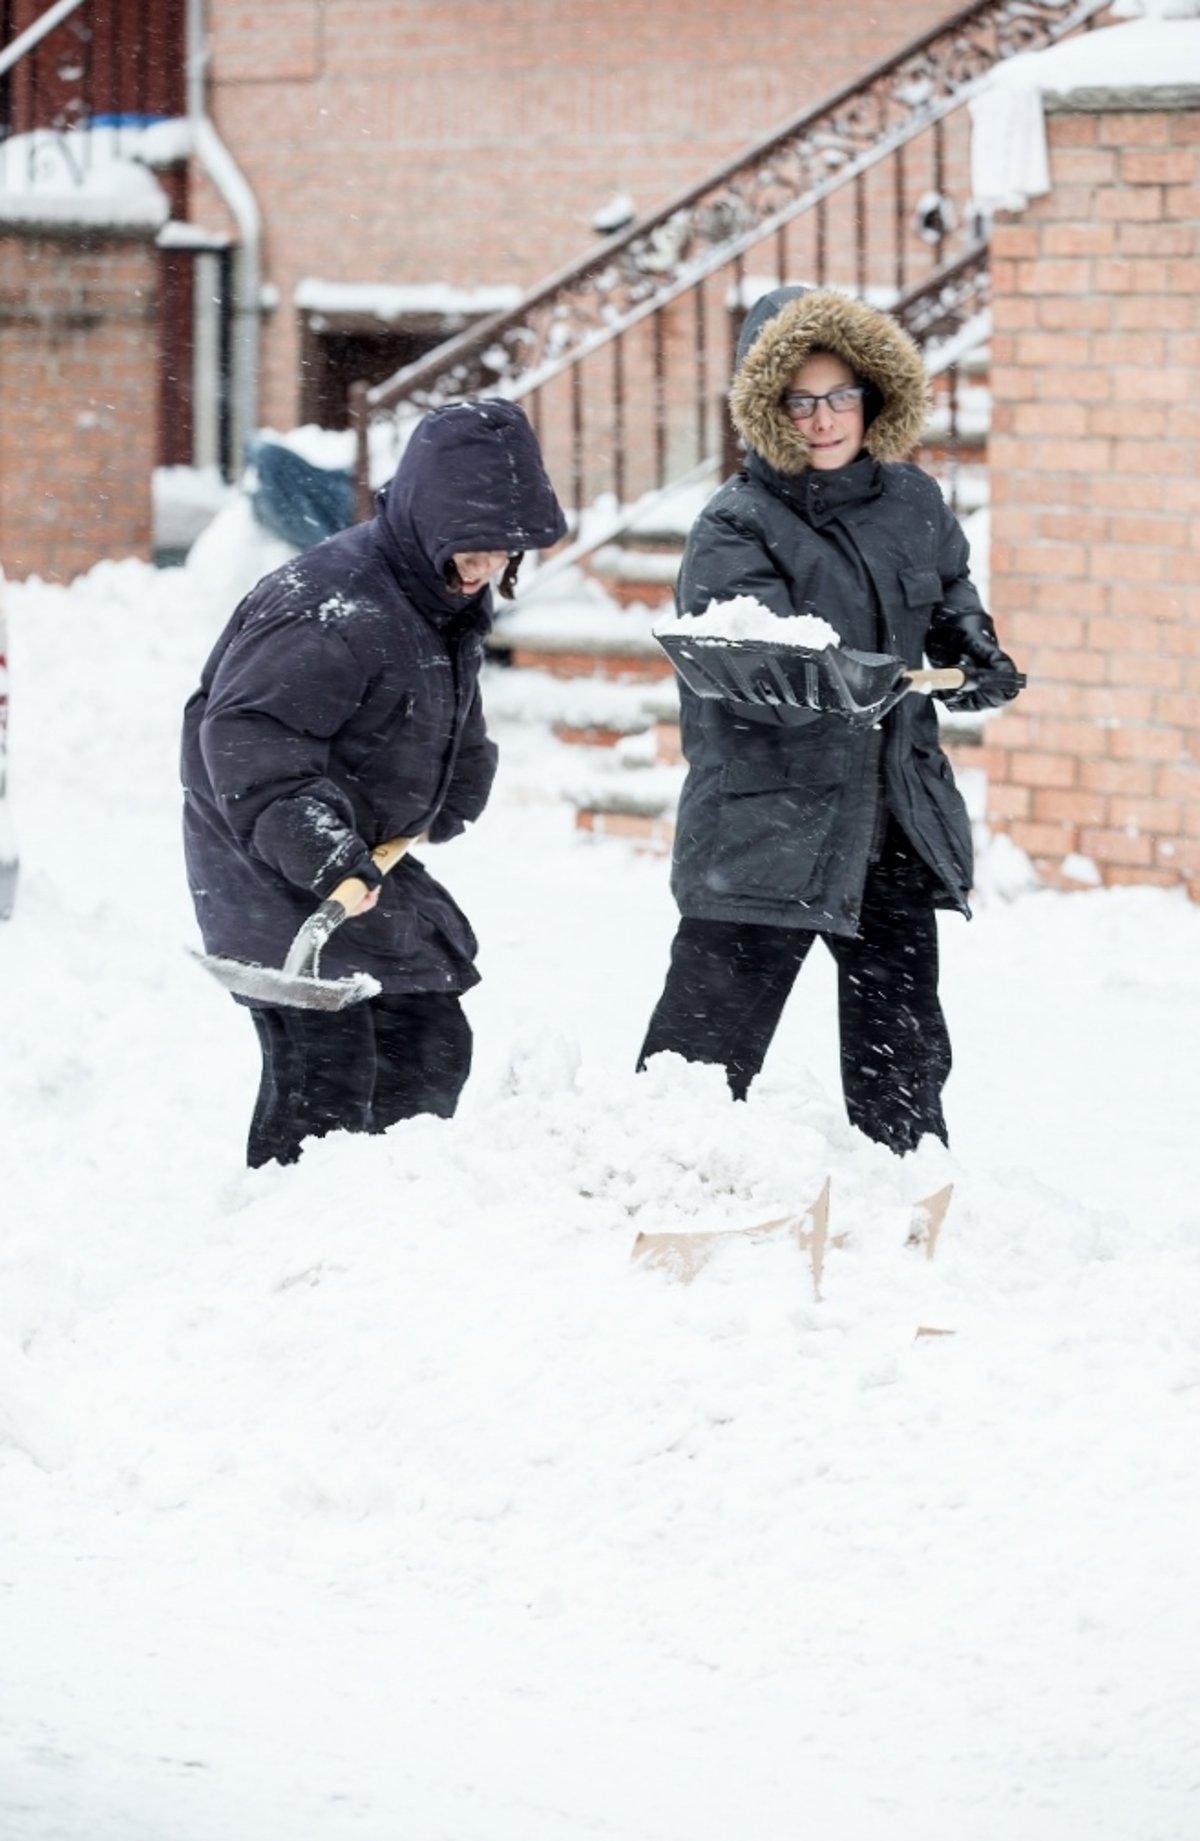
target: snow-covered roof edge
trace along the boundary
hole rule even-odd
[[[1065,91],[1050,89],[1042,92],[1042,105],[1046,114],[1073,112],[1078,113],[1107,112],[1126,113],[1183,111],[1200,109],[1200,81],[1172,85],[1164,84],[1153,86],[1129,85],[1077,86]]]
[[[508,309],[521,300],[521,288],[507,283],[464,288],[441,282],[393,284],[332,282],[312,277],[302,279],[295,287],[293,299],[298,308],[318,313],[347,313],[370,314],[383,321],[396,320],[412,314],[487,314]]]

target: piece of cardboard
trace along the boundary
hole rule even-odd
[[[947,1185],[913,1205],[911,1223],[906,1244],[924,1247],[926,1258],[932,1260],[935,1254],[939,1236],[953,1195],[954,1184]]]
[[[692,1282],[722,1244],[738,1239],[753,1240],[771,1239],[790,1232],[800,1250],[809,1252],[815,1295],[819,1300],[821,1278],[827,1246],[845,1244],[845,1236],[828,1236],[830,1182],[827,1178],[817,1198],[802,1213],[785,1215],[745,1227],[704,1232],[638,1233],[630,1256],[652,1269],[665,1270],[685,1284]]]

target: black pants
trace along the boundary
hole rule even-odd
[[[951,1068],[950,1041],[938,997],[938,945],[930,877],[896,827],[891,827],[881,857],[868,873],[859,937],[851,939],[796,929],[683,918],[675,937],[667,979],[639,1057],[639,1069],[655,1054],[671,1050],[688,1060],[724,1065],[733,1097],[742,1099],[761,1068],[793,984],[815,938],[822,937],[838,964],[841,1077],[850,1123],[899,1154],[914,1149],[925,1132],[948,1142],[940,1097]]]
[[[303,1141],[333,1131],[382,1132],[397,1121],[424,1113],[452,1117],[471,1066],[472,1034],[457,996],[435,993],[377,997],[332,1013],[279,1007],[251,1011],[262,1053],[262,1078],[249,1134],[247,1163],[254,1168],[273,1160],[286,1164],[298,1161]]]

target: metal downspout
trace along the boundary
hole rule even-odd
[[[230,456],[235,477],[240,470],[246,438],[258,427],[259,361],[261,300],[262,218],[253,192],[207,114],[205,93],[208,46],[204,0],[187,0],[187,45],[186,68],[187,109],[194,153],[236,223],[240,241],[233,265],[233,381]]]

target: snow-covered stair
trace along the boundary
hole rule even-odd
[[[507,656],[514,667],[537,670],[561,678],[604,678],[618,682],[647,682],[671,676],[671,666],[650,632],[655,611],[643,605],[622,607],[608,595],[599,583],[573,571],[555,586],[554,597],[533,598],[501,616],[490,641],[492,649]]]
[[[670,849],[674,833],[674,819],[685,771],[678,749],[678,726],[674,722],[659,724],[643,733],[629,736],[611,748],[589,756],[585,769],[567,785],[566,796],[576,808],[576,827],[601,837],[619,837],[642,849],[662,854]]]

